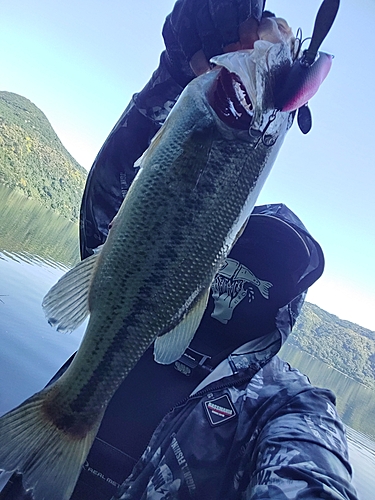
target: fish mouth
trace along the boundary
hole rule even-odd
[[[244,85],[238,75],[222,67],[219,72],[209,97],[209,103],[220,120],[230,127],[241,130],[249,130],[253,120],[254,112],[252,103]]]

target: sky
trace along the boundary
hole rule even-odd
[[[320,49],[335,56],[330,74],[309,104],[313,117],[313,127],[309,135],[303,135],[295,123],[289,133],[257,203],[284,203],[296,213],[323,248],[326,264],[324,275],[308,292],[307,300],[340,317],[375,331],[375,194],[374,135],[375,108],[374,93],[375,71],[374,58],[375,0],[343,0],[335,24]],[[99,149],[133,94],[142,88],[157,65],[163,46],[161,31],[164,19],[174,4],[174,0],[66,0],[62,2],[51,0],[0,0],[0,90],[16,93],[28,98],[44,112],[64,145],[80,164],[89,169]],[[322,0],[267,0],[266,7],[287,20],[295,32],[301,26],[304,38],[312,35],[313,23]]]

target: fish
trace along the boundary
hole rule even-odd
[[[251,49],[219,55],[212,59],[213,69],[195,79],[186,87],[163,125],[140,160],[140,169],[123,202],[103,246],[64,275],[45,296],[43,304],[49,322],[61,331],[73,331],[89,314],[89,321],[80,346],[70,366],[60,378],[0,418],[0,469],[22,473],[24,488],[32,491],[34,500],[69,500],[109,402],[126,376],[153,342],[155,361],[166,365],[179,359],[195,334],[205,310],[211,285],[251,213],[258,195],[273,165],[300,102],[295,103],[291,111],[277,110],[273,101],[275,88],[295,62],[294,39],[290,31],[282,30],[277,40],[259,39]]]

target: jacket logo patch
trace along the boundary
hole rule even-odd
[[[209,422],[211,426],[216,426],[229,420],[235,417],[237,414],[228,396],[224,395],[216,399],[204,402],[204,406]]]

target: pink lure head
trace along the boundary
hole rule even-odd
[[[309,65],[305,65],[299,60],[295,61],[290,70],[285,82],[275,96],[275,108],[283,111],[293,111],[304,105],[315,95],[324,79],[325,79],[331,67],[333,56],[319,51],[319,56],[313,64]]]

